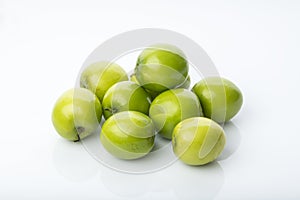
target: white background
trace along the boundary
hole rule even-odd
[[[0,116],[1,122],[0,135],[0,199],[170,199],[299,199],[300,164],[299,89],[300,16],[300,1],[198,1],[186,0],[160,1],[156,0],[146,1],[98,1],[94,0],[74,1],[0,0],[0,81],[1,93]],[[114,35],[134,29],[148,27],[170,29],[186,35],[203,47],[212,59],[221,74],[236,83],[244,93],[244,104],[241,111],[232,121],[235,130],[231,134],[235,141],[230,157],[203,167],[190,167],[178,162],[168,168],[152,174],[138,175],[123,174],[104,167],[90,156],[80,143],[75,144],[63,140],[56,134],[51,122],[51,111],[56,98],[64,91],[74,86],[77,75],[83,62],[93,49]]]

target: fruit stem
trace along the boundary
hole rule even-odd
[[[114,114],[118,112],[118,109],[114,108],[104,108],[105,111],[109,111],[110,113]]]

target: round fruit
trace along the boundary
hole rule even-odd
[[[109,88],[116,83],[122,81],[127,81],[128,77],[125,71],[118,65],[117,64],[104,61],[94,63],[85,68],[81,75],[80,80],[80,86],[88,89],[95,93],[99,100],[102,102],[103,98],[104,95]]]
[[[208,77],[195,84],[192,90],[198,97],[201,103],[204,112],[204,116],[210,118],[215,121],[221,123],[228,121],[234,117],[239,111],[242,105],[243,101],[243,97],[241,92],[235,84],[228,80],[223,78],[217,77]]]
[[[104,147],[108,152],[116,157],[123,159],[134,159],[142,157],[146,155],[150,152],[154,145],[155,133],[155,128],[151,119],[147,116],[139,112],[133,111],[125,111],[116,114],[112,116],[104,122],[100,135],[101,142]]]
[[[106,93],[103,99],[102,105],[103,107],[103,113],[106,120],[108,118],[112,115],[119,112],[124,111],[138,111],[148,115],[150,105],[151,101],[151,97],[150,96],[142,87],[135,83],[130,81],[123,81],[113,85]]]
[[[162,136],[168,139],[171,139],[173,130],[177,123],[185,119],[192,117],[197,117],[202,116],[202,111],[200,103],[196,95],[185,89],[180,88],[176,89],[172,89],[164,92],[157,96],[152,103],[150,107],[149,114],[154,123],[156,128]]]
[[[178,156],[180,160],[189,165],[203,165],[213,161],[218,157],[223,150],[225,145],[226,140],[224,132],[221,126],[216,123],[210,119],[202,117],[197,117],[184,120],[177,124],[173,132],[172,140],[173,150],[177,157]]]
[[[147,48],[139,55],[135,69],[136,78],[141,85],[145,88],[152,91],[158,92],[162,92],[168,89],[175,88],[183,84],[187,77],[189,68],[188,67],[188,63],[183,52],[181,50],[174,46],[166,44],[159,44]]]
[[[84,138],[94,132],[98,127],[101,120],[102,114],[102,109],[101,104],[97,97],[90,91],[86,89],[82,88],[74,88],[76,89],[71,89],[62,94],[56,102],[52,114],[52,121],[55,128],[58,133],[64,138],[71,141],[78,141]]]

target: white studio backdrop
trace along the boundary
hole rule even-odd
[[[180,1],[110,1],[74,1],[0,0],[0,83],[2,91],[0,109],[1,129],[0,152],[0,199],[184,199],[299,199],[300,162],[299,129],[299,80],[300,24],[300,1],[198,1],[194,0]],[[51,122],[51,112],[56,98],[64,91],[74,86],[79,71],[87,56],[100,44],[115,35],[138,28],[160,28],[172,30],[183,34],[197,42],[209,55],[221,75],[235,82],[244,94],[244,104],[241,111],[232,121],[228,129],[229,137],[234,138],[232,149],[228,149],[229,157],[224,156],[212,164],[204,167],[190,167],[178,162],[158,172],[140,175],[123,174],[109,169],[93,159],[80,143],[76,144],[65,141],[56,134]],[[132,61],[120,60],[122,63],[130,65]]]

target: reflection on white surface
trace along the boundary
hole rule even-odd
[[[102,164],[106,166],[115,170],[127,173],[147,173],[156,171],[164,168],[170,165],[177,160],[174,154],[172,149],[172,145],[170,140],[166,140],[160,139],[158,135],[155,141],[160,141],[156,145],[154,149],[147,155],[139,159],[131,160],[125,160],[119,159],[108,153],[101,143],[100,138],[99,131],[81,141],[85,148],[91,155],[94,158]]]
[[[100,142],[99,131],[100,133],[100,126],[98,131],[82,141],[84,148],[88,151],[90,155],[102,164],[108,167],[118,171],[129,173],[147,173],[156,171],[161,170],[169,166],[174,163],[177,159],[173,152],[172,147],[171,141],[163,138],[158,135],[155,140],[155,145],[151,152],[146,156],[142,158],[134,160],[124,160],[116,158],[107,152]],[[236,152],[241,142],[241,134],[239,128],[232,122],[227,122],[223,127],[225,131],[226,137],[226,144],[224,149],[221,155],[217,159],[217,161],[225,160],[231,156],[235,152]]]
[[[225,123],[225,125],[223,127],[226,137],[226,144],[224,149],[220,156],[217,159],[218,161],[227,159],[228,158],[235,152],[236,152],[241,142],[241,133],[239,129],[232,121]]]
[[[55,167],[59,174],[60,174],[67,179],[71,181],[84,181],[96,176],[99,167],[98,163],[93,160],[84,149],[81,144],[82,143],[77,143],[66,141],[62,139],[58,139],[54,147],[53,154],[53,163]]]
[[[203,166],[193,167],[184,165],[183,167],[176,170],[175,175],[176,173],[176,178],[173,182],[171,179],[173,189],[178,199],[183,200],[206,199],[213,199],[217,195],[221,188],[224,182],[224,172],[221,166],[216,162]]]
[[[224,182],[224,171],[217,161],[204,166],[188,166],[179,161],[177,161],[166,169],[163,169],[154,173],[140,174],[132,174],[119,172],[101,165],[98,162],[91,158],[81,145],[81,143],[75,143],[59,139],[58,138],[53,150],[53,164],[59,175],[60,175],[69,181],[79,184],[84,181],[91,181],[96,178],[95,187],[99,188],[99,191],[106,193],[107,197],[113,197],[136,199],[149,199],[149,197],[156,199],[174,199],[183,200],[206,199],[214,199],[221,189]]]
[[[167,169],[172,173],[165,173],[165,170],[149,174],[141,174],[137,175],[122,173],[106,168],[101,171],[100,180],[108,190],[120,197],[127,198],[146,199],[150,193],[158,196],[168,194],[168,199],[192,200],[197,199],[212,199],[219,193],[224,181],[224,172],[220,165],[216,162],[203,166],[196,167],[184,165],[178,161]]]

